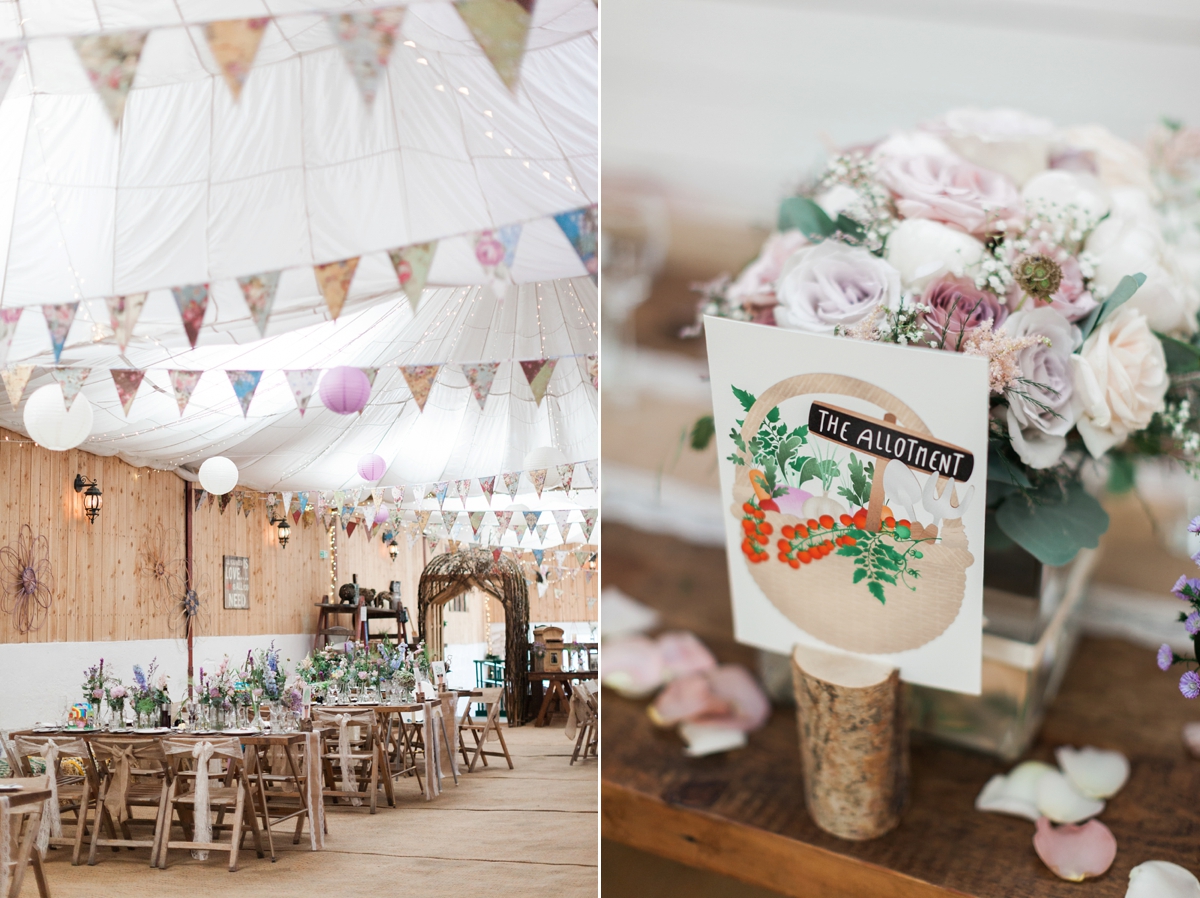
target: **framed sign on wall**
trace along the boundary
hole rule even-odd
[[[249,557],[224,555],[223,560],[224,608],[228,609],[249,610]]]

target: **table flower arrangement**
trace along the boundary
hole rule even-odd
[[[202,666],[199,671],[196,699],[200,705],[206,709],[212,726],[216,727],[223,722],[225,716],[235,713],[238,705],[239,697],[237,671],[231,667],[229,657],[225,656],[211,675]]]
[[[106,702],[111,712],[115,712],[116,719],[120,720],[126,691],[118,679],[105,669],[104,661],[102,657],[97,664],[85,669],[82,687],[83,697],[86,704],[91,707],[93,719],[98,718],[102,708]]]
[[[1086,467],[1102,460],[1114,488],[1129,487],[1138,456],[1170,457],[1194,469],[1200,462],[1199,410],[1190,373],[1200,370],[1197,278],[1177,247],[1164,239],[1156,189],[1146,154],[1098,126],[1059,127],[1013,110],[957,110],[921,127],[836,154],[820,176],[781,203],[776,230],[744,271],[700,286],[700,312],[817,334],[983,356],[989,361],[991,395],[988,508],[989,542],[1019,545],[1045,564],[1065,564],[1084,546],[1096,546],[1108,516],[1082,483]],[[798,455],[764,459],[767,477],[797,487],[810,478],[839,482],[854,495],[861,493],[850,471],[794,470]],[[713,420],[701,419],[692,432],[692,446],[702,449],[712,437]],[[765,456],[788,443],[772,431],[757,441]]]
[[[279,652],[273,641],[267,649],[260,649],[253,653],[248,653],[246,665],[243,669],[241,679],[250,686],[251,690],[261,690],[260,694],[272,702],[279,702],[287,678],[286,671],[281,667]]]
[[[169,708],[171,702],[167,675],[158,671],[157,659],[153,659],[144,670],[141,665],[133,665],[134,682],[131,688],[134,709],[138,716],[138,725],[143,728],[157,726],[163,711]]]

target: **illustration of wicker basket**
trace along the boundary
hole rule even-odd
[[[974,561],[961,519],[945,520],[936,541],[925,545],[915,590],[895,588],[885,604],[870,593],[865,582],[853,583],[855,560],[835,553],[798,569],[776,561],[748,565],[752,576],[772,604],[804,631],[830,645],[850,651],[872,654],[892,653],[919,648],[941,635],[958,616],[965,593],[966,571]],[[865,401],[895,416],[898,423],[913,432],[933,436],[926,425],[911,409],[887,391],[863,381],[841,375],[811,374],[784,379],[761,394],[748,413],[740,433],[748,445],[768,413],[787,399],[816,394],[851,396]],[[734,484],[732,513],[740,519],[743,504],[755,496],[748,474],[753,460],[744,456],[747,464],[738,466]],[[788,513],[766,511],[766,518],[777,536],[785,525],[804,524],[800,518]]]

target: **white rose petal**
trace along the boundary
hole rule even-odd
[[[1130,872],[1129,878],[1130,883],[1124,898],[1200,898],[1200,881],[1191,872],[1176,864],[1164,861],[1148,861],[1134,867]]]
[[[1109,187],[1135,187],[1144,191],[1153,199],[1157,199],[1158,191],[1153,181],[1146,155],[1134,145],[1116,136],[1101,125],[1083,125],[1064,129],[1060,135],[1060,141],[1071,148],[1089,152],[1095,161],[1098,175],[1102,183]]]
[[[885,258],[899,272],[904,290],[922,292],[931,283],[946,273],[961,278],[981,262],[985,249],[983,243],[974,237],[959,230],[937,222],[925,219],[908,219],[899,223],[888,239]]]
[[[1063,772],[1073,785],[1085,796],[1097,799],[1107,799],[1116,794],[1127,781],[1130,771],[1129,760],[1120,752],[1087,747],[1077,750],[1069,746],[1062,746],[1056,750],[1056,757]]]
[[[1052,769],[1044,774],[1038,779],[1036,789],[1036,805],[1041,814],[1056,823],[1078,823],[1102,813],[1106,802],[1082,795],[1061,772]]]
[[[977,798],[975,804],[976,810],[1008,814],[1035,821],[1041,816],[1036,804],[1036,785],[1043,775],[1054,770],[1050,765],[1036,761],[1028,761],[1019,765],[1006,775],[994,775],[984,787]]]
[[[1112,196],[1096,177],[1087,173],[1063,170],[1048,170],[1037,175],[1027,182],[1022,189],[1022,197],[1028,207],[1034,210],[1073,207],[1085,214],[1093,223],[1098,221],[1112,209]]]

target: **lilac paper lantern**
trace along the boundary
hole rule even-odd
[[[362,411],[370,397],[371,385],[365,373],[357,367],[341,366],[329,370],[321,380],[319,391],[320,398],[325,407],[338,414],[347,415]]]
[[[365,480],[372,482],[378,481],[383,476],[386,471],[386,463],[384,459],[376,454],[367,454],[360,458],[357,465],[358,474]]]
[[[373,523],[380,524],[386,523],[389,519],[389,513],[386,506],[380,506],[376,512]]]

